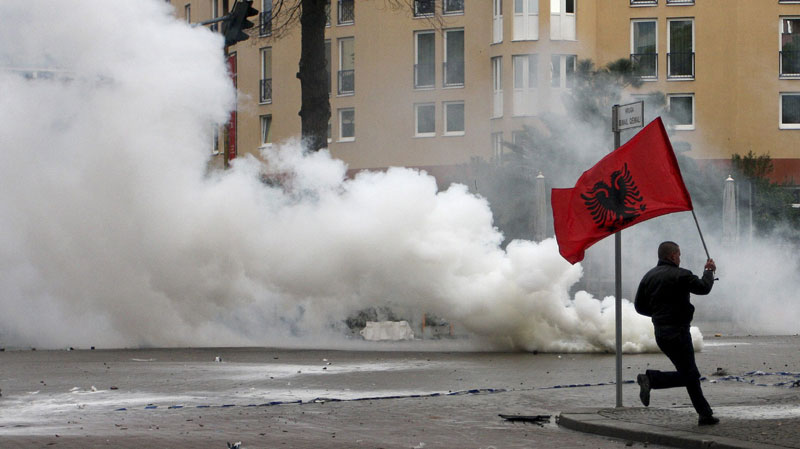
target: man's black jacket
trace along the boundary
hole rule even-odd
[[[690,302],[690,293],[701,295],[707,294],[711,291],[714,281],[713,272],[709,270],[704,271],[702,278],[697,277],[689,270],[681,268],[670,261],[659,259],[657,266],[648,271],[641,281],[636,294],[635,302],[649,304],[654,325],[681,326],[688,326],[692,321],[695,308]]]

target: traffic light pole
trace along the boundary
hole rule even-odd
[[[205,21],[192,24],[192,26],[203,26],[221,22],[227,20],[231,18],[231,14],[227,14],[227,15],[212,19]]]

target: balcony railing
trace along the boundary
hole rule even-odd
[[[354,94],[354,70],[339,70],[338,73],[338,95],[347,94]]]
[[[657,0],[630,0],[630,4],[631,6],[650,5],[657,5]]]
[[[431,62],[426,64],[414,64],[414,88],[432,88],[435,84],[435,66]]]
[[[272,34],[272,11],[262,12],[259,15],[259,36],[268,36]]]
[[[800,78],[800,51],[779,51],[780,69],[780,76],[784,78]]]
[[[338,24],[347,24],[354,23],[354,0],[338,0]]]
[[[631,54],[630,57],[633,67],[634,75],[639,77],[652,79],[657,78],[657,71],[658,67],[657,62],[657,53],[645,53],[641,54]]]
[[[695,75],[695,52],[674,52],[667,54],[667,60],[668,70],[667,77],[670,79],[694,79]]]
[[[259,85],[259,103],[272,103],[272,78],[266,79],[261,79]]]
[[[464,61],[457,61],[455,62],[443,62],[444,71],[444,86],[464,86]]]

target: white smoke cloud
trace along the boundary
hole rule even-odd
[[[54,1],[11,1],[0,4],[0,17],[14,17],[0,31],[0,186],[0,341],[7,345],[50,347],[78,346],[279,345],[294,340],[317,346],[337,345],[337,323],[363,307],[386,305],[420,314],[428,311],[456,322],[495,347],[547,351],[614,351],[614,299],[597,300],[587,293],[568,294],[583,273],[562,259],[552,238],[540,243],[516,240],[503,249],[487,202],[459,184],[439,193],[434,179],[421,171],[397,168],[345,178],[346,166],[324,151],[304,156],[296,143],[286,143],[267,155],[267,167],[252,158],[240,158],[224,173],[206,173],[212,129],[225,121],[235,96],[224,68],[221,38],[202,28],[191,28],[174,18],[165,2],[134,0],[64,2]],[[623,302],[625,351],[655,350],[651,324]],[[268,167],[286,180],[286,188],[264,185],[258,178]],[[19,73],[36,69],[58,69],[54,80],[27,79]]]

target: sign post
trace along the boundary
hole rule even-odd
[[[621,231],[616,231],[615,236],[615,310],[616,344],[616,407],[622,407],[622,304],[621,300],[622,292],[621,259]],[[612,110],[612,129],[614,136],[614,150],[620,147],[620,130],[634,128],[643,126],[643,101],[622,105],[613,105]]]

